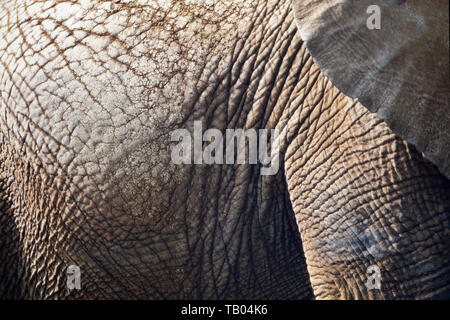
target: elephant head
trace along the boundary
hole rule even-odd
[[[0,298],[228,298],[335,298],[434,298],[450,291],[450,218],[448,68],[448,1],[328,1],[288,0],[208,1],[64,1],[0,0]],[[211,161],[202,159],[204,146],[216,143],[232,129],[273,131],[274,174],[260,175],[264,163],[234,163],[234,153],[222,163],[217,155],[228,150],[223,141]],[[195,156],[174,160],[174,140],[189,134],[186,154]],[[380,14],[381,23],[369,22]]]
[[[343,93],[358,100],[362,105],[382,119],[394,133],[408,142],[436,165],[444,176],[450,177],[450,151],[449,60],[448,1],[337,1],[293,0],[293,9],[299,32],[315,63],[327,78]],[[379,202],[380,195],[376,195],[369,201],[354,201],[354,197],[342,192],[346,205],[338,197],[328,196],[321,199],[339,199],[329,204],[338,208],[326,208],[321,204],[304,205],[305,198],[296,201],[305,210],[310,209],[309,217],[317,215],[315,223],[298,218],[307,259],[312,281],[317,297],[339,296],[365,297],[363,285],[350,285],[361,281],[333,277],[332,273],[349,274],[348,266],[359,265],[357,255],[366,255],[374,257],[368,260],[381,261],[386,248],[379,251],[383,241],[392,236],[398,244],[397,249],[406,244],[399,237],[403,232],[384,232],[382,228],[377,231],[365,231],[355,227],[369,221],[369,229],[379,223],[389,225],[395,229],[400,226],[394,220],[405,221],[405,199],[399,201],[403,204],[386,208],[373,203]],[[433,273],[431,264],[416,264],[417,260],[406,258],[402,261],[394,258],[388,269],[404,269],[406,273],[413,268],[420,270],[416,274],[416,278],[426,278]],[[324,241],[320,236],[330,228],[336,228],[336,235],[327,234],[341,251],[341,256],[320,247],[329,245],[330,241]],[[396,180],[400,183],[384,196],[396,198],[395,193],[404,188],[402,179],[385,179],[392,182]],[[425,225],[419,209],[409,211],[414,223]],[[349,205],[361,216],[336,212]],[[341,185],[348,189],[351,185],[364,189],[363,184],[344,180]],[[340,179],[336,177],[323,185],[323,191],[337,184]],[[449,216],[448,206],[436,208],[437,215]],[[449,257],[447,249],[442,252],[442,265],[448,265]],[[405,288],[417,282],[406,275],[403,279]],[[388,185],[370,177],[367,182],[373,186]],[[408,201],[416,202],[418,207],[422,206],[422,198],[411,197]],[[367,143],[372,146],[385,143],[376,138]],[[347,242],[348,238],[359,239],[355,242],[349,241],[347,248],[342,248],[341,241]],[[421,287],[420,297],[434,296]],[[448,243],[448,231],[443,231],[442,243]],[[440,191],[430,192],[431,197],[438,195]],[[322,276],[324,270],[330,272],[330,276]],[[360,175],[368,174],[367,170],[360,170]],[[380,155],[383,159],[388,154],[381,151]],[[388,284],[397,271],[392,271]],[[343,223],[342,227],[335,227],[336,223]],[[419,171],[410,175],[417,177]],[[354,235],[348,237],[343,234],[350,233]],[[298,177],[291,180],[298,183]],[[390,174],[386,170],[380,174]],[[425,182],[422,187],[427,190]],[[357,223],[350,221],[355,218]],[[385,297],[393,296],[388,293]]]

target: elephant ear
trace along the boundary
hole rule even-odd
[[[378,114],[396,134],[412,144],[437,166],[446,177],[450,178],[450,118],[449,93],[449,0],[443,0],[307,0],[294,0],[293,4],[296,21],[302,38],[317,65],[336,87],[349,96],[357,99],[369,110]],[[376,28],[378,9],[380,14],[380,29]]]

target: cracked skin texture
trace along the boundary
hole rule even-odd
[[[449,233],[450,183],[410,145],[398,137],[381,120],[334,87],[317,68],[299,36],[289,1],[117,1],[113,2],[0,1],[0,297],[40,299],[87,298],[272,298],[425,298],[439,295],[450,288]],[[170,131],[180,128],[192,129],[195,120],[201,120],[204,128],[233,128],[280,129],[281,168],[275,176],[261,176],[255,165],[173,165],[170,160]],[[81,268],[82,290],[67,291],[65,269],[73,263]],[[367,290],[365,283],[367,266],[379,265],[383,279],[381,290]]]

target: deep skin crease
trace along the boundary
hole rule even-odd
[[[411,146],[396,136],[381,120],[335,88],[316,67],[299,36],[289,1],[252,1],[209,4],[204,1],[131,2],[69,3],[1,0],[0,5],[0,211],[0,297],[40,299],[96,298],[199,299],[421,298],[437,296],[449,288],[450,183]],[[201,119],[204,129],[279,129],[280,169],[275,176],[261,176],[259,165],[174,165],[170,158],[170,131],[181,128],[193,129],[193,122]],[[384,280],[381,290],[366,289],[366,269],[371,265],[379,265]],[[69,291],[66,287],[68,265],[80,266],[82,289]]]

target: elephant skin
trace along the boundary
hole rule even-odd
[[[310,20],[301,5],[312,6],[318,1],[260,1],[93,1],[69,2],[61,1],[1,0],[0,5],[0,297],[8,299],[138,299],[369,299],[436,298],[450,291],[450,181],[444,177],[442,154],[427,160],[415,146],[402,139],[401,122],[382,121],[364,102],[379,96],[376,89],[360,99],[333,71],[302,35],[304,22]],[[201,121],[202,129],[277,129],[280,161],[276,175],[260,175],[260,165],[174,164],[171,158],[171,133],[179,128],[194,132],[194,122]],[[67,270],[79,266],[81,277],[80,290],[67,288]],[[381,288],[368,289],[368,267],[377,266],[381,273]],[[437,126],[432,136],[438,146],[448,145],[449,127]],[[442,122],[449,117],[450,111],[440,106]],[[413,78],[414,88],[423,86],[420,78]],[[398,102],[391,98],[387,107],[396,108]]]

